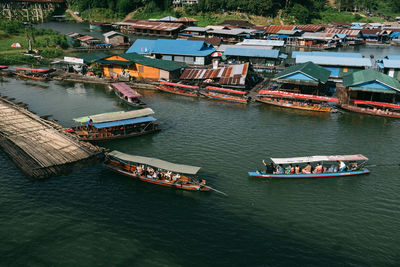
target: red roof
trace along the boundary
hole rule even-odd
[[[47,72],[51,70],[49,69],[35,69],[23,67],[15,68],[18,70],[25,71],[40,72]]]
[[[182,23],[178,23],[158,22],[153,22],[142,20],[138,20],[140,21],[132,22],[132,25],[129,26],[129,28],[140,29],[156,30],[165,31],[172,31],[177,30],[182,27],[183,27],[183,24]]]
[[[383,31],[380,29],[361,29],[362,34],[371,35],[381,35]]]
[[[307,94],[303,94],[293,93],[281,91],[264,90],[260,90],[259,93],[259,95],[273,95],[291,98],[303,99],[316,100],[330,102],[338,102],[338,98],[319,96]]]
[[[130,86],[123,82],[118,82],[120,83],[112,83],[111,85],[118,91],[122,94],[127,97],[136,98],[142,97],[141,96],[137,91],[133,90]]]
[[[247,92],[243,91],[228,89],[216,87],[210,86],[208,86],[205,88],[213,91],[219,91],[233,93],[243,95],[247,94]]]
[[[9,66],[2,65],[0,65],[0,70],[3,69],[9,68],[7,67]]]
[[[309,24],[305,25],[296,25],[297,29],[302,31],[309,32],[318,32],[323,30],[326,28],[322,25],[320,24]]]
[[[357,37],[359,35],[360,31],[361,30],[353,29],[346,29],[330,28],[326,28],[323,32],[327,33],[344,34],[345,34],[350,37]]]
[[[265,30],[265,33],[270,34],[275,34],[281,30],[295,30],[296,26],[292,25],[272,25],[270,26],[265,27],[261,30]]]

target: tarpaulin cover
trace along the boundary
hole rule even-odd
[[[264,90],[260,90],[259,93],[259,95],[274,95],[291,98],[303,99],[316,100],[330,102],[338,102],[338,98],[328,97],[320,96],[305,94],[292,93],[288,92],[280,91]]]
[[[354,104],[361,104],[368,105],[379,106],[391,108],[400,109],[400,105],[393,104],[381,102],[369,101],[360,100],[356,100],[355,99]]]
[[[160,84],[173,86],[180,87],[195,89],[196,89],[200,88],[197,86],[183,85],[185,84],[174,83],[161,81]]]
[[[100,123],[97,123],[93,124],[93,126],[99,129],[110,127],[120,126],[137,124],[139,123],[143,123],[147,122],[156,121],[156,119],[155,118],[151,116],[146,116],[148,117],[143,117],[132,119],[123,120]]]
[[[127,97],[134,98],[138,98],[142,96],[137,92],[138,91],[133,90],[130,86],[123,82],[118,82],[120,83],[113,83],[111,84],[114,88],[116,90],[122,94]]]
[[[311,156],[305,157],[283,158],[271,158],[272,161],[276,164],[291,164],[302,163],[315,162],[336,161],[364,161],[368,160],[368,158],[360,154],[355,154],[353,155],[342,155],[320,156]]]
[[[130,119],[146,116],[148,116],[154,114],[154,111],[150,108],[144,108],[146,109],[135,110],[123,112],[113,112],[87,116],[74,119],[74,121],[79,122],[86,122],[90,120],[91,119],[93,123],[100,123],[114,121]]]
[[[213,91],[216,91],[227,92],[231,93],[243,95],[247,94],[247,92],[243,91],[234,90],[230,89],[220,88],[218,87],[208,86],[205,88]]]
[[[23,67],[15,68],[18,70],[25,71],[40,72],[47,72],[51,70],[47,69],[35,69]]]
[[[199,171],[200,167],[171,163],[163,160],[159,160],[159,159],[140,156],[138,156],[127,154],[117,151],[113,151],[108,154],[115,158],[119,159],[123,161],[133,162],[135,163],[149,165],[153,167],[171,171],[176,173],[195,174]]]

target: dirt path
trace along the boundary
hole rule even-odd
[[[75,21],[80,23],[85,21],[79,16],[75,14],[72,10],[68,9],[65,11],[67,12],[72,16]]]
[[[135,10],[126,15],[124,19],[122,20],[125,21],[131,19],[133,16],[137,11],[138,10]]]

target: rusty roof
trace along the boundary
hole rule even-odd
[[[309,32],[316,32],[324,30],[325,27],[323,25],[319,24],[308,24],[304,25],[296,25],[297,29],[302,31]]]
[[[344,34],[345,34],[350,37],[357,37],[359,35],[360,31],[361,30],[354,29],[350,29],[326,28],[323,32],[327,33]]]
[[[172,31],[177,30],[185,25],[181,24],[183,23],[179,23],[159,22],[152,22],[143,20],[139,20],[139,21],[134,22],[129,26],[130,28],[141,29],[157,30],[166,31]]]
[[[84,41],[82,42],[90,40],[97,39],[97,38],[90,36],[87,35],[77,38],[79,41]]]
[[[182,17],[184,18],[180,18],[175,21],[179,22],[197,22],[198,20],[192,18],[186,17]]]
[[[248,74],[249,62],[244,64],[230,65],[221,67],[216,69],[185,69],[180,78],[180,79],[185,80],[205,80],[210,79],[222,85],[240,85],[244,86],[246,82],[247,72]]]
[[[265,27],[262,29],[265,30],[265,33],[270,34],[275,34],[281,30],[295,30],[296,28],[296,26],[294,25],[273,25]]]

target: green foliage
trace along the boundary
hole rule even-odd
[[[37,64],[41,62],[37,59],[33,57],[20,54],[2,55],[0,53],[0,61],[2,64],[9,65],[31,64]]]
[[[310,19],[310,13],[308,9],[302,5],[296,3],[290,10],[289,14],[295,18],[300,24],[304,24],[309,23]]]
[[[61,49],[53,48],[46,48],[41,51],[40,55],[45,58],[54,58],[61,57],[63,55],[63,51]]]

